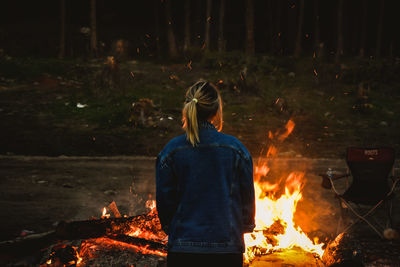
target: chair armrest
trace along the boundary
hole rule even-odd
[[[326,174],[320,174],[318,175],[322,177],[322,181],[321,185],[322,187],[327,189],[331,189],[332,185],[330,179],[333,181],[346,177],[350,176],[350,174],[334,174],[332,178],[328,178],[330,177]]]

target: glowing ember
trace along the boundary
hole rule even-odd
[[[167,244],[166,243],[167,239],[167,235],[162,231],[161,227],[156,210],[156,204],[155,200],[148,200],[145,205],[152,210],[148,214],[149,219],[140,224],[136,225],[132,224],[130,226],[130,231],[126,233],[126,235],[143,238],[149,240]]]
[[[106,237],[97,238],[91,239],[86,240],[82,243],[80,251],[80,257],[85,258],[93,258],[97,253],[97,251],[105,250],[126,250],[131,251],[135,253],[139,252],[142,254],[150,254],[162,256],[167,256],[165,251],[151,249],[149,246],[140,246],[132,244],[128,244],[124,242],[117,241]]]
[[[156,207],[156,201],[154,200],[147,200],[145,204],[145,206],[151,210],[152,212]]]
[[[186,64],[188,65],[186,65],[189,70],[192,70],[192,60],[191,60]]]
[[[303,187],[303,181],[304,173],[300,172],[291,172],[285,181],[283,189],[280,182],[274,184],[264,181],[270,170],[267,164],[267,159],[276,155],[277,151],[276,146],[270,146],[265,156],[260,158],[255,166],[254,174],[256,203],[256,212],[255,219],[256,227],[253,233],[249,233],[244,236],[246,245],[245,262],[248,263],[257,255],[266,254],[275,251],[297,247],[309,252],[315,253],[321,258],[323,253],[322,244],[318,244],[317,238],[313,241],[302,231],[300,227],[296,226],[293,220],[297,204],[302,198],[301,191]],[[269,131],[268,137],[275,140],[282,141],[288,137],[293,130],[295,125],[293,121],[289,120],[285,127],[285,131],[282,133],[278,131],[274,134]]]
[[[102,237],[83,240],[79,248],[64,245],[56,246],[53,253],[49,255],[50,257],[43,266],[87,266],[91,259],[99,257],[106,251],[129,251],[134,253],[158,255],[159,256],[166,256],[166,249],[167,237],[161,229],[157,214],[154,200],[150,200],[146,202],[146,207],[150,209],[150,213],[136,216],[127,221],[127,231],[121,234],[117,232],[110,232]],[[106,208],[104,206],[101,218],[105,220],[111,220]],[[69,256],[67,260],[59,258],[60,252]],[[64,251],[68,251],[67,255]],[[117,206],[113,201],[114,206]]]
[[[78,248],[70,245],[60,244],[54,246],[51,253],[50,252],[49,258],[45,263],[45,264],[40,265],[40,267],[51,266],[78,266],[81,264],[82,260],[78,252]]]

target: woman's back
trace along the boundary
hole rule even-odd
[[[206,81],[199,81],[188,89],[182,113],[183,127],[187,133],[171,140],[158,155],[156,165],[156,199],[158,215],[163,229],[168,235],[168,266],[185,266],[197,262],[207,262],[217,255],[226,262],[236,262],[231,266],[241,266],[244,249],[243,233],[252,231],[255,227],[254,222],[255,208],[252,161],[250,154],[240,141],[234,137],[220,133],[222,126],[222,103],[220,95],[216,87]]]
[[[206,252],[242,252],[243,248],[242,230],[254,227],[251,219],[255,217],[250,208],[241,204],[251,203],[255,196],[242,194],[241,192],[250,192],[253,186],[252,175],[252,162],[251,157],[246,148],[234,137],[220,133],[209,123],[204,122],[200,126],[199,135],[201,141],[195,148],[182,135],[170,141],[159,155],[157,163],[157,191],[168,190],[175,191],[176,199],[169,205],[167,199],[162,199],[162,195],[158,194],[157,203],[159,207],[169,206],[169,211],[175,215],[159,214],[161,220],[171,220],[169,227],[169,244],[171,251]],[[177,186],[168,189],[168,184]],[[243,215],[249,219],[243,222]]]

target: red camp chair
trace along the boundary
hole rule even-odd
[[[325,174],[319,176],[323,176],[322,186],[325,188],[331,188],[335,193],[339,201],[341,210],[341,217],[338,224],[338,233],[350,210],[358,219],[347,225],[344,225],[342,232],[346,232],[355,224],[363,221],[369,225],[379,236],[383,238],[382,232],[386,227],[391,227],[392,221],[391,214],[393,193],[396,185],[399,180],[392,177],[395,157],[395,150],[389,147],[375,148],[365,148],[347,147],[346,161],[350,172],[345,174],[334,174],[329,171]],[[386,226],[382,226],[376,220],[374,224],[366,217],[372,217],[379,206],[384,206],[386,209]],[[350,176],[353,178],[350,185],[343,194],[338,193],[335,186],[334,181]]]

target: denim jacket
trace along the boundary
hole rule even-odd
[[[240,141],[235,137],[218,132],[211,123],[201,122],[199,128],[200,143],[193,147],[186,139],[186,135],[179,136],[171,140],[158,155],[156,163],[156,199],[158,215],[163,229],[168,235],[168,251],[173,252],[202,253],[240,253],[244,252],[243,232],[252,232],[255,226],[254,222],[255,206],[252,159],[250,154]]]

